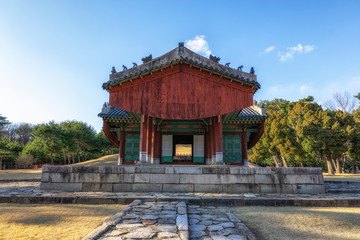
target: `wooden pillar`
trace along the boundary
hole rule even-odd
[[[220,165],[223,164],[223,150],[222,131],[222,118],[220,114],[218,117],[214,117],[214,127],[215,143],[215,147],[216,159],[215,163]]]
[[[125,160],[125,146],[126,136],[125,131],[120,131],[119,149],[119,152],[118,165],[122,165]]]
[[[155,161],[159,162],[157,163],[160,164],[162,155],[162,135],[160,131],[156,131],[156,135],[155,148],[155,159],[159,159]]]
[[[211,163],[211,157],[210,148],[209,133],[209,128],[208,131],[205,132],[205,164],[208,165]]]
[[[159,143],[158,138],[159,133],[157,131],[157,126],[154,124],[152,124],[152,137],[151,154],[151,163],[154,164],[159,164],[160,162],[160,157],[158,155],[158,147]]]
[[[212,142],[210,142],[211,148],[211,155],[212,161],[211,161],[212,163],[210,164],[215,164],[216,159],[215,144],[215,133],[214,118],[211,118],[211,129],[210,133],[211,137],[210,141]]]
[[[247,133],[245,128],[243,132],[241,132],[241,149],[242,163],[247,166],[248,158],[247,149],[248,151],[247,144]]]
[[[141,120],[140,137],[140,146],[139,157],[139,161],[142,163],[146,163],[146,152],[147,134],[147,117],[144,115],[142,115]]]
[[[148,117],[147,120],[148,121],[147,126],[148,126],[147,131],[147,136],[146,153],[146,161],[147,163],[151,163],[151,158],[152,142],[152,128],[153,126],[152,117]]]

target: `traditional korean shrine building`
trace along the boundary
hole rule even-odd
[[[142,59],[144,63],[138,66],[134,63],[133,67],[128,69],[124,66],[123,72],[116,72],[114,67],[109,81],[103,84],[103,88],[110,93],[110,102],[105,104],[99,116],[103,118],[104,123],[103,128],[104,132],[112,144],[119,148],[119,164],[132,164],[139,161],[144,164],[225,164],[246,165],[247,161],[247,150],[254,146],[264,132],[264,122],[267,116],[264,110],[253,103],[253,95],[260,87],[253,69],[248,73],[242,71],[242,66],[237,69],[230,68],[228,64],[222,65],[218,63],[220,59],[210,55],[210,59],[201,56],[184,47],[184,43],[179,43],[179,47],[153,60],[151,55]]]

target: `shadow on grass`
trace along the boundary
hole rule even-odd
[[[40,215],[31,216],[16,218],[18,219],[13,219],[8,223],[13,223],[25,225],[46,225],[57,224],[61,222],[62,222],[62,217],[57,215],[47,214],[42,214]]]

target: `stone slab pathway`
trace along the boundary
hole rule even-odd
[[[185,240],[189,239],[188,224],[186,204],[183,202],[178,202],[147,202],[135,206],[122,217],[122,221],[107,232],[99,239],[108,240],[143,239],[164,239]]]
[[[218,207],[210,206],[202,207],[198,205],[186,205],[186,203],[177,201],[171,202],[148,202],[142,203],[137,199],[123,212],[118,214],[118,219],[113,218],[113,222],[111,226],[102,226],[96,229],[83,239],[90,240],[98,239],[105,240],[119,240],[142,239],[155,239],[192,240],[256,240],[255,235],[234,215],[229,212],[229,207]]]
[[[189,205],[188,208],[189,228],[190,232],[190,239],[195,240],[244,240],[249,239],[253,240],[256,239],[255,235],[234,215],[230,213],[228,207],[223,207],[205,206],[201,207],[198,205]]]

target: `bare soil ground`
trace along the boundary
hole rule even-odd
[[[316,239],[340,239],[345,240],[356,239],[360,239],[360,208],[336,208],[292,207],[258,207],[237,207],[233,208],[233,213],[236,214],[241,221],[248,226],[259,239],[287,239],[291,240]]]
[[[102,224],[104,221],[123,209],[126,205],[56,205],[22,204],[0,204],[0,239],[5,240],[9,239],[13,240],[18,239],[80,239]]]

